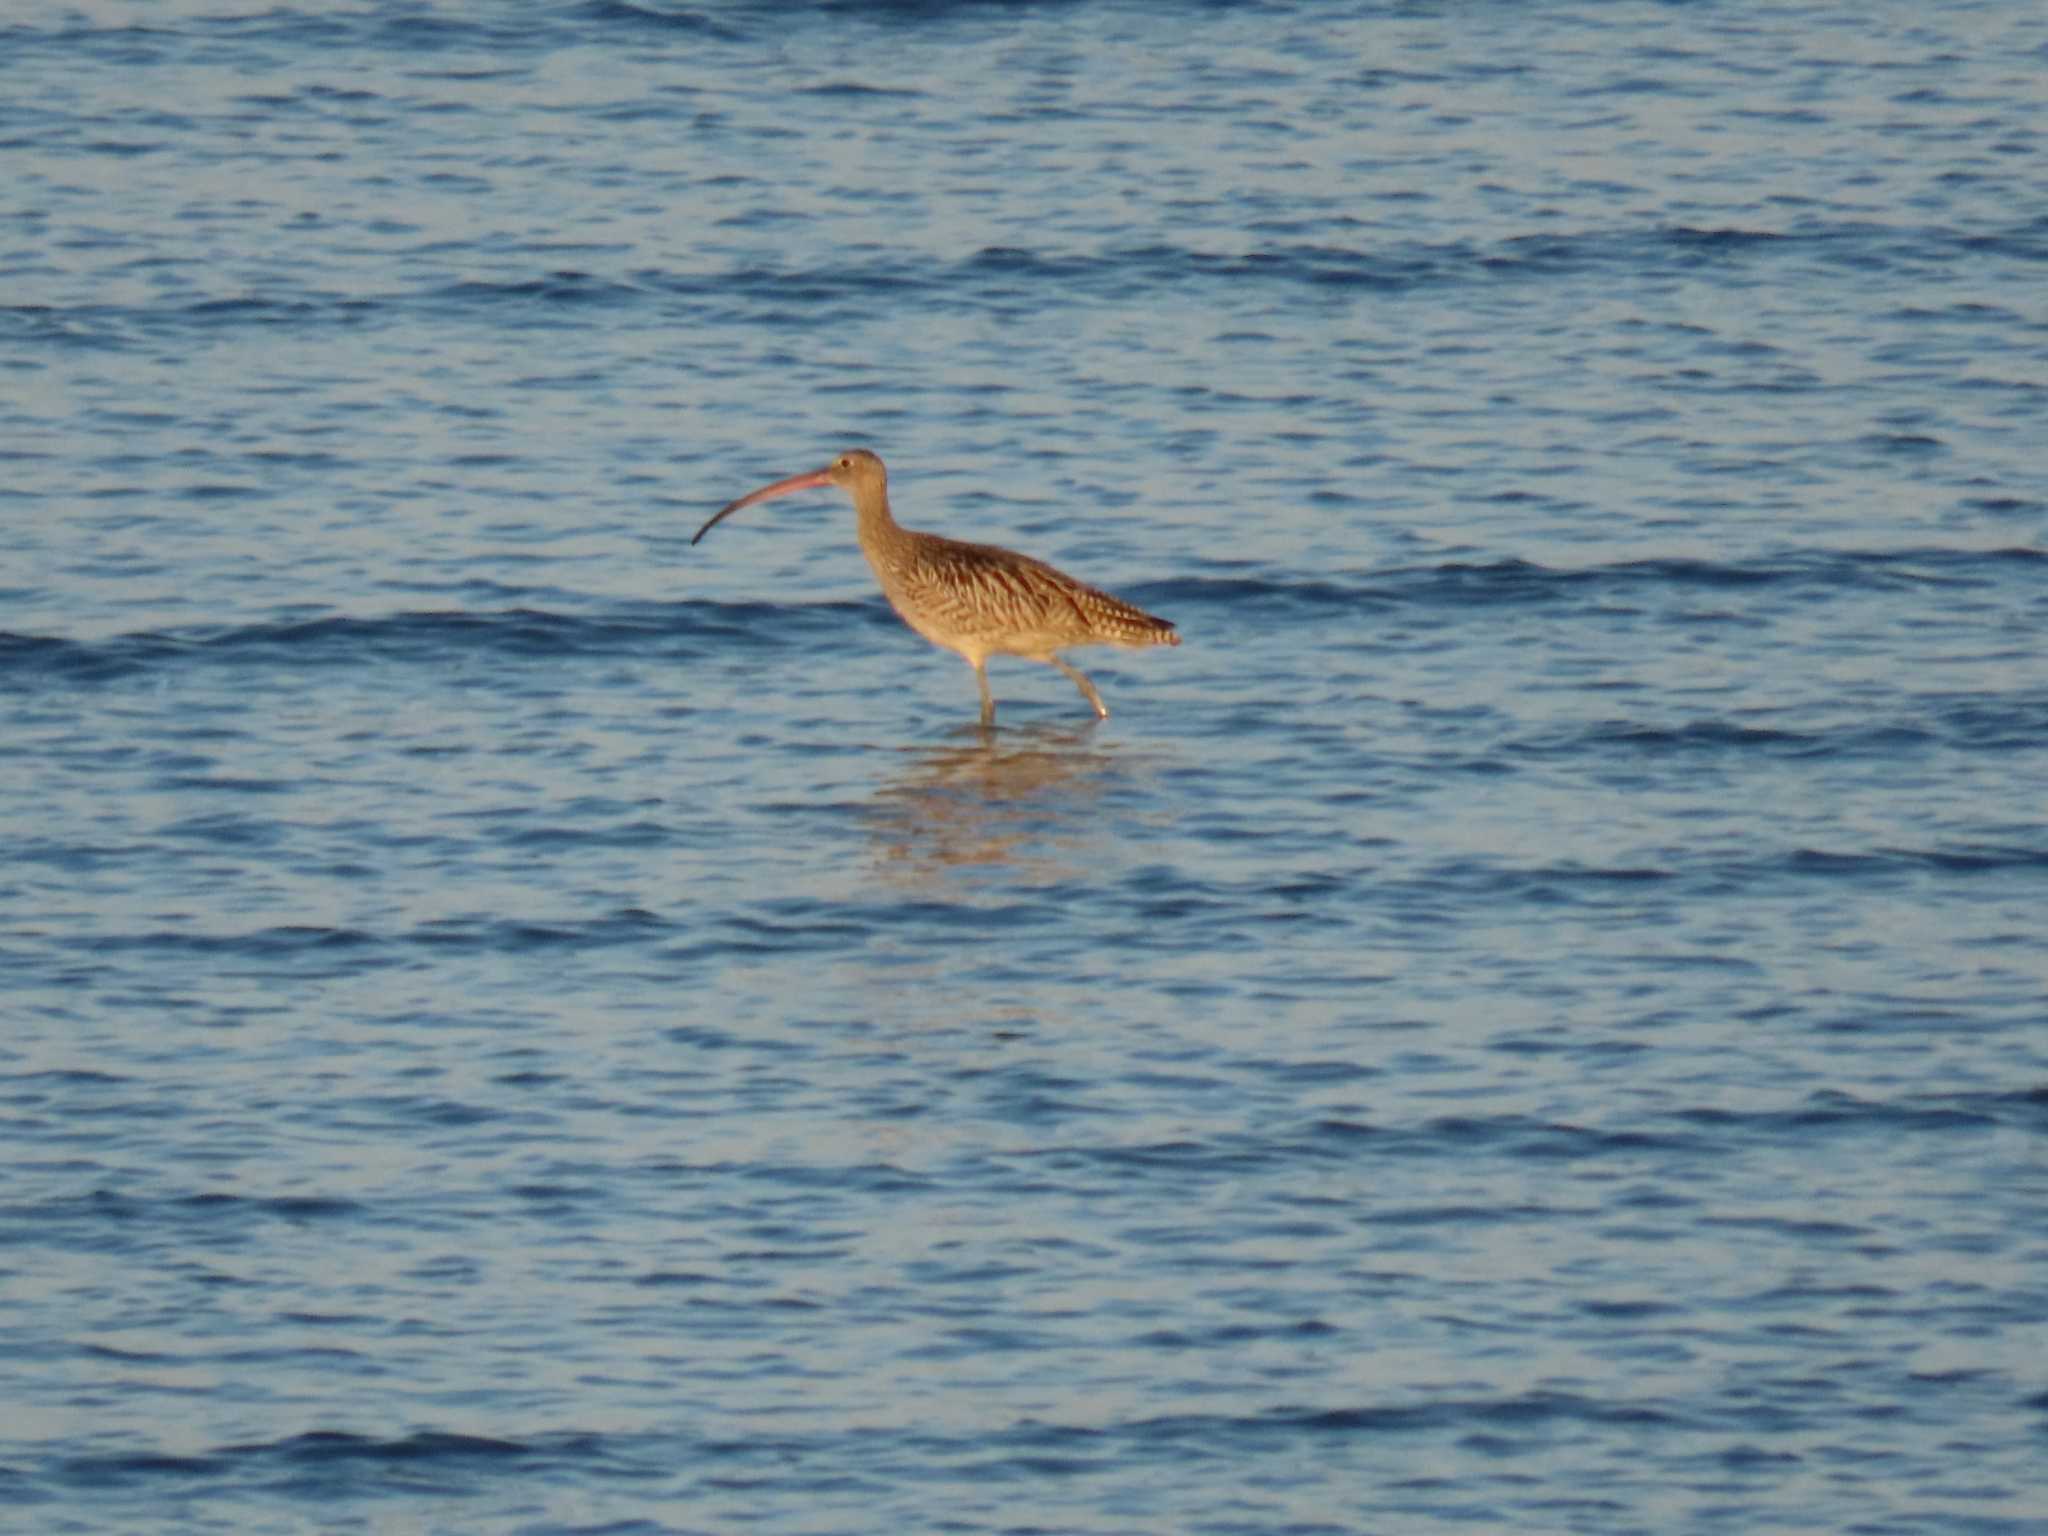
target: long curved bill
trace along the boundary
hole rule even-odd
[[[711,517],[690,540],[693,546],[718,523],[731,514],[762,501],[794,492],[828,486],[832,483],[828,468],[800,474],[763,486],[728,504]]]

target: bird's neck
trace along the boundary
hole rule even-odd
[[[872,551],[890,548],[903,540],[905,531],[894,521],[885,490],[876,490],[856,496],[857,536],[863,548]]]

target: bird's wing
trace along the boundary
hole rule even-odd
[[[923,545],[902,572],[906,594],[922,608],[969,633],[1036,633],[1073,629],[1082,619],[1072,597],[1079,584],[1042,562],[993,546],[935,539]]]
[[[1036,559],[1000,547],[927,536],[896,573],[903,597],[922,614],[955,635],[999,641],[1001,648],[1031,655],[1058,646],[1105,643],[1135,645],[1177,642],[1171,624]]]

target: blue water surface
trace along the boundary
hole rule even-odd
[[[2048,18],[2036,5],[1150,3],[58,5],[31,0],[0,32],[0,1529],[53,1532],[1103,1532],[2048,1532],[2048,149],[2040,107]],[[1113,710],[1101,723],[1051,669],[997,660],[998,730],[979,733],[972,673],[901,626],[875,591],[836,493],[774,501],[688,541],[723,502],[856,443],[884,454],[904,523],[1028,550],[1178,623],[1181,648],[1077,654]]]

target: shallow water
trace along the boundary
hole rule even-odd
[[[27,1530],[2040,1531],[2048,1399],[2048,943],[2048,542],[2048,187],[2036,97],[2048,26],[2032,7],[1484,7],[1092,4],[430,10],[375,0],[343,11],[34,7],[0,32],[0,665],[0,1158],[0,1494]],[[887,455],[904,522],[1028,549],[1179,623],[1182,648],[1078,655],[1114,712],[1101,724],[1049,668],[996,661],[997,733],[981,736],[969,670],[902,629],[874,591],[836,494],[774,502],[687,543],[717,505],[859,441]]]

